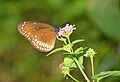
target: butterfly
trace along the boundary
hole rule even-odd
[[[42,52],[47,52],[51,51],[54,47],[55,42],[56,40],[58,28],[55,28],[51,25],[44,23],[37,22],[31,21],[27,21],[23,22],[22,21],[19,25],[18,23],[18,30],[20,34],[24,36],[27,40],[29,40],[33,47],[34,47],[38,50]]]

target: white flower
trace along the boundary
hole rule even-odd
[[[58,33],[58,36],[61,37],[65,37],[70,35],[73,31],[74,30],[76,29],[75,25],[72,25],[66,24],[66,26],[60,29]]]

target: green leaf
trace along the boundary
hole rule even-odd
[[[66,54],[71,55],[69,54],[74,55],[76,55],[81,53],[82,52],[78,52],[74,53],[75,52],[69,53],[70,52],[66,53],[68,52],[62,54]]]
[[[82,68],[83,69],[84,69],[83,62],[83,56],[79,56],[78,61],[80,65]]]
[[[68,56],[64,58],[64,64],[66,67],[73,68],[77,68],[77,67],[71,55],[68,55]],[[77,58],[80,65],[84,70],[83,61],[83,56],[80,56]]]
[[[103,72],[102,72],[92,77],[93,79],[100,80],[107,77],[112,76],[120,76],[120,71],[105,71]]]
[[[58,48],[54,50],[53,50],[49,53],[46,55],[46,57],[56,52],[63,50],[63,48]]]
[[[84,39],[78,39],[74,41],[71,43],[74,44],[84,41]]]
[[[69,44],[65,45],[64,44],[63,50],[69,52],[71,52],[71,45]]]
[[[83,53],[83,49],[85,48],[82,47],[80,47],[76,49],[75,52],[76,53]]]
[[[83,53],[83,50],[87,48],[80,47],[76,49],[75,52],[70,52],[72,53],[66,52],[62,54],[69,54],[73,55],[77,54],[75,55]]]
[[[77,68],[77,67],[73,59],[72,60],[72,56],[68,55],[70,56],[65,57],[64,60],[64,64],[66,67],[73,68]]]

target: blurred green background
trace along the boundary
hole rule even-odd
[[[47,58],[44,56],[48,53],[42,53],[34,49],[28,41],[18,33],[17,26],[20,22],[27,21],[27,20],[45,22],[55,26],[55,27],[62,26],[63,22],[73,24],[75,24],[77,28],[73,33],[71,36],[72,41],[73,40],[82,38],[86,41],[76,45],[75,48],[81,46],[94,48],[97,52],[97,54],[94,60],[95,60],[95,68],[96,74],[102,71],[109,70],[120,70],[120,0],[0,0],[0,82],[75,82],[69,78],[66,80],[60,72],[59,65],[63,60],[64,55],[62,55],[62,52],[57,53]],[[85,63],[84,61],[85,70],[90,79],[91,72],[89,59],[85,58],[84,57]],[[70,73],[77,78],[80,82],[84,82],[83,77],[80,72],[76,69]],[[110,77],[112,78],[107,78],[101,81],[102,82],[120,82],[120,77]],[[64,44],[57,40],[55,46],[55,48],[60,47]]]

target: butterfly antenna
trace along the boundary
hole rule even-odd
[[[65,24],[68,20],[65,20],[60,24],[61,26]]]

